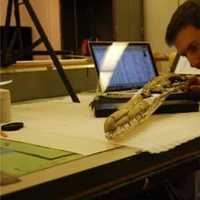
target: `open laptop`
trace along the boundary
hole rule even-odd
[[[150,44],[146,42],[90,42],[89,44],[91,53],[96,69],[99,81],[97,96],[93,102],[92,105],[95,111],[95,116],[99,115],[106,116],[117,110],[118,107],[123,103],[128,101],[134,94],[137,90],[141,88],[150,80],[158,74],[154,61],[151,49]]]
[[[96,69],[98,75],[99,83],[99,91],[102,93],[106,93],[110,94],[116,92],[121,93],[119,92],[136,90],[143,87],[149,80],[158,75],[158,73],[154,61],[151,49],[149,43],[145,42],[91,42],[89,43],[92,56]]]
[[[119,107],[130,99],[138,89],[142,88],[146,83],[158,74],[154,61],[151,49],[150,44],[146,42],[89,42],[91,52],[95,65],[98,76],[99,81],[99,85],[97,95],[91,105],[94,111],[95,117],[106,117],[116,111]],[[198,110],[198,104],[192,101],[188,101],[192,99],[183,95],[175,94],[168,98],[171,101],[165,101],[165,103],[158,108],[155,113],[164,113],[185,112],[189,112]]]
[[[180,56],[178,53],[175,57],[175,58],[172,64],[171,71],[172,72],[178,74],[185,74],[196,75],[200,75],[200,69],[199,69],[192,67],[191,66],[187,58],[183,56]]]

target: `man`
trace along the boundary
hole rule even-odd
[[[166,35],[166,40],[167,44],[171,46],[175,46],[179,54],[186,57],[189,61],[192,67],[198,68],[200,71],[200,0],[188,0],[179,7],[178,8],[173,15],[167,28]],[[200,92],[200,78],[195,76],[196,77],[191,78],[187,90],[192,91]]]
[[[187,0],[180,6],[177,9],[174,13],[168,25],[165,38],[168,45],[171,46],[175,46],[179,54],[186,57],[189,61],[192,67],[198,68],[200,71],[200,0]],[[177,179],[173,181],[176,186],[177,192],[182,195],[183,199],[194,199],[194,174],[191,172],[187,172],[184,177],[180,177],[180,180]],[[195,76],[190,79],[187,90],[190,91],[200,92],[200,77]]]

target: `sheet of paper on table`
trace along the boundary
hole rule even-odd
[[[80,95],[81,103],[74,103],[70,101],[70,98],[66,97],[55,99],[55,98],[43,100],[39,100],[30,102],[25,102],[13,105],[12,106],[12,121],[20,121],[24,122],[25,127],[18,131],[10,133],[6,132],[8,135],[8,139],[49,147],[64,150],[70,151],[84,155],[88,155],[100,152],[119,147],[119,145],[113,144],[105,139],[103,127],[105,118],[98,119],[94,118],[92,111],[90,110],[89,103],[93,97],[90,95]]]
[[[189,141],[195,138],[200,137],[200,112],[190,112],[192,113],[187,113],[165,114],[153,115],[145,122],[141,125],[136,128],[133,132],[128,134],[122,138],[115,140],[116,144],[125,145],[125,146],[134,147],[143,151],[147,151],[153,153],[158,153],[169,150],[179,145]]]
[[[143,124],[137,127],[133,132],[126,135],[123,139],[112,141],[107,140],[104,135],[104,124],[105,118],[95,118],[89,106],[89,102],[92,100],[93,96],[89,95],[79,95],[81,103],[74,103],[65,97],[54,99],[41,100],[19,104],[12,105],[12,111],[13,121],[24,121],[25,127],[18,131],[8,134],[8,139],[45,146],[47,147],[70,151],[84,155],[88,155],[112,149],[122,145],[132,147],[135,149],[142,151],[148,151],[152,153],[157,153],[168,150],[188,141],[200,136],[200,112],[187,113],[154,115],[147,121]]]

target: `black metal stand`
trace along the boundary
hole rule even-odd
[[[71,85],[65,73],[59,60],[56,55],[59,54],[63,54],[63,52],[61,51],[54,51],[52,46],[43,28],[40,23],[38,18],[32,6],[29,1],[30,0],[8,0],[7,12],[5,24],[5,28],[3,45],[2,52],[3,57],[3,61],[2,61],[4,66],[12,64],[15,62],[14,59],[18,59],[28,52],[32,54],[37,55],[37,51],[33,51],[33,49],[42,43],[46,46],[46,51],[39,51],[39,55],[48,55],[50,56],[65,87],[74,102],[80,102]],[[21,29],[20,30],[21,24],[19,8],[20,5],[24,5],[33,23],[39,34],[40,38],[34,42],[30,48],[23,48]],[[7,36],[7,32],[11,22],[11,20],[13,5],[14,7],[14,11],[16,26],[16,30],[13,35],[11,40],[8,42]],[[13,56],[13,51],[12,51],[14,43],[16,42],[17,39],[19,43],[19,49]]]

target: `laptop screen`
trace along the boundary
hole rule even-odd
[[[102,91],[110,91],[125,90],[143,87],[149,80],[157,75],[157,73],[149,43],[139,43],[117,42],[90,42],[90,48],[99,77],[100,86]]]

